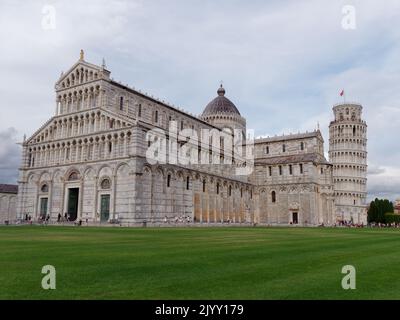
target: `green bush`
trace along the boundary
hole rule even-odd
[[[400,221],[400,214],[388,213],[386,213],[385,216],[385,223],[398,223],[399,225]]]
[[[393,214],[394,210],[393,205],[394,204],[387,199],[379,199],[377,198],[373,201],[372,201],[368,210],[368,221],[369,223],[373,222],[380,223],[387,223],[385,216],[385,213]]]

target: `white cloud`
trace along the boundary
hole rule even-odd
[[[16,170],[20,163],[21,155],[21,148],[17,144],[16,138],[17,132],[15,128],[9,128],[3,131],[0,131],[0,178],[1,183],[15,183],[18,174],[17,170]]]
[[[379,168],[381,172],[373,172],[372,175],[369,171],[368,178],[368,184],[369,200],[373,199],[376,197],[383,198],[387,198],[393,201],[400,197],[400,168],[396,167],[392,167],[388,166]]]

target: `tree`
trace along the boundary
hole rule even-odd
[[[377,209],[375,203],[375,201],[371,201],[368,211],[367,217],[368,223],[375,222],[376,222],[377,218]]]
[[[394,207],[392,202],[391,202],[387,199],[379,199],[377,198],[373,201],[372,201],[368,210],[368,218],[367,218],[369,223],[373,222],[378,223],[387,223],[386,213],[393,213],[394,211]]]

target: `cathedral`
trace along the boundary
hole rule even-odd
[[[35,221],[44,220],[56,221],[63,217],[75,222],[82,221],[89,224],[156,225],[177,221],[177,217],[184,217],[193,224],[214,225],[220,224],[301,225],[305,226],[333,225],[343,220],[366,224],[366,124],[361,117],[362,105],[346,103],[333,106],[334,118],[329,127],[329,162],[324,156],[324,139],[319,130],[301,133],[255,139],[247,129],[246,119],[229,99],[222,85],[218,88],[215,98],[204,108],[202,115],[195,116],[159,99],[112,79],[105,63],[100,66],[87,62],[82,51],[79,60],[66,72],[61,74],[55,85],[56,103],[54,115],[28,138],[24,139],[18,185],[17,220],[29,216]]]

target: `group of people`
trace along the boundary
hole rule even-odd
[[[41,215],[38,217],[38,221],[39,223],[48,224],[50,220],[50,215],[48,214],[46,215]],[[24,222],[30,224],[34,223],[33,222],[33,219],[31,215],[29,214],[25,214],[24,217],[23,221],[19,220],[18,224],[19,223]]]
[[[70,220],[70,215],[66,213],[65,212],[64,216],[59,213],[57,218],[57,222],[69,222]]]
[[[400,224],[398,223],[379,223],[373,222],[369,224],[370,227],[377,228],[400,228]]]
[[[338,226],[343,227],[361,228],[363,228],[365,226],[364,223],[355,223],[351,220],[342,220],[334,224],[334,227]]]
[[[180,215],[182,216],[175,216],[173,219],[174,223],[176,224],[181,223],[179,224],[186,223],[191,223],[192,221],[191,217],[188,215],[189,216],[184,216]],[[166,216],[164,218],[164,223],[169,224],[171,222],[171,218],[170,218]]]

